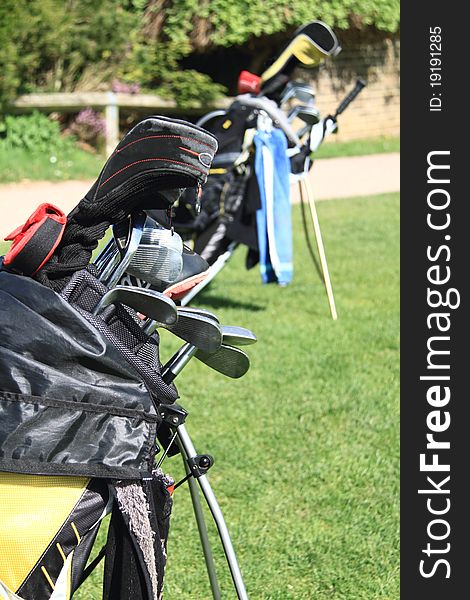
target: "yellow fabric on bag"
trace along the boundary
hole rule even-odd
[[[79,500],[89,482],[89,478],[26,475],[0,472],[0,580],[11,590],[17,590],[43,554]]]

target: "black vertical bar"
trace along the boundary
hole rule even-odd
[[[467,342],[469,333],[468,300],[469,233],[466,222],[470,200],[466,182],[466,171],[470,175],[469,153],[466,149],[469,129],[466,117],[469,103],[467,96],[468,63],[466,17],[458,13],[459,5],[430,0],[425,3],[402,2],[401,21],[401,56],[402,78],[401,101],[401,149],[402,165],[401,188],[401,252],[402,256],[401,289],[402,342],[401,347],[401,455],[402,459],[401,504],[401,599],[455,599],[469,596],[467,581],[470,577],[468,542],[470,535],[470,521],[467,515],[470,496],[468,491],[470,451],[470,396],[466,388],[466,373],[470,372]]]

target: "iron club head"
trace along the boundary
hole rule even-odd
[[[218,323],[219,323],[218,317],[213,313],[205,309],[194,307],[182,306],[178,306],[178,314],[182,314],[184,313],[197,315],[207,317]]]
[[[183,243],[179,234],[158,224],[155,220],[147,216],[143,227],[141,240],[138,248],[132,257],[127,267],[126,272],[150,284],[161,291],[177,280],[183,268]]]
[[[172,300],[160,293],[154,290],[127,286],[116,286],[107,292],[102,298],[95,308],[93,314],[97,315],[107,306],[118,302],[124,304],[145,315],[150,318],[169,325],[176,323],[178,316],[176,307]]]
[[[288,119],[291,123],[295,118],[299,119],[304,122],[307,126],[311,127],[316,124],[320,121],[320,112],[316,107],[312,106],[297,105],[289,112]]]
[[[256,343],[257,339],[255,335],[249,330],[242,327],[236,326],[223,325],[221,328],[222,334],[222,343],[226,345],[237,346],[241,346],[250,345]]]
[[[249,358],[247,354],[238,348],[223,344],[216,352],[212,353],[205,352],[202,350],[197,350],[194,356],[199,360],[211,368],[224,375],[231,378],[240,378],[249,370],[250,364]]]
[[[171,332],[178,337],[196,347],[209,353],[214,352],[221,346],[222,340],[221,328],[218,322],[206,316],[182,312],[178,311],[178,319],[176,323],[170,325],[159,323],[153,321],[143,329],[149,335],[154,332],[156,328],[163,327]]]

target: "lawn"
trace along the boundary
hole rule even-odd
[[[84,151],[78,148],[72,148],[63,153],[56,155],[50,153],[42,154],[33,154],[22,148],[6,149],[0,145],[0,183],[10,183],[27,180],[57,181],[79,179],[95,179],[102,168],[105,161],[103,156]]]
[[[400,152],[400,138],[396,137],[385,137],[369,138],[346,141],[336,141],[333,135],[327,142],[321,145],[316,154],[316,158],[330,158],[365,155],[381,153]]]
[[[255,331],[259,343],[246,348],[252,360],[251,370],[241,380],[228,380],[194,360],[176,381],[183,406],[189,410],[187,428],[198,451],[211,453],[216,461],[209,478],[225,516],[239,560],[249,596],[254,600],[398,600],[399,590],[399,194],[318,203],[318,209],[339,317],[335,323],[330,317],[324,289],[306,249],[299,206],[294,207],[295,279],[289,287],[262,286],[257,268],[246,272],[242,247],[206,291],[192,303],[215,312],[223,323],[242,325]],[[211,596],[186,485],[175,491],[166,580],[165,599],[209,600]],[[236,598],[213,526],[211,532],[224,600]],[[78,600],[100,600],[99,571],[88,580],[74,598]],[[177,479],[184,473],[178,456],[164,462],[165,469]],[[162,354],[165,359],[179,344],[166,332],[162,333]]]
[[[38,154],[33,155],[21,148],[7,150],[0,145],[0,183],[8,183],[26,180],[41,180],[56,181],[74,179],[93,179],[98,175],[105,161],[104,157],[98,154],[91,154],[77,148],[60,155]],[[332,142],[323,144],[317,152],[317,158],[331,158],[343,156],[350,156],[399,151],[399,138],[391,138],[382,137],[344,142]]]

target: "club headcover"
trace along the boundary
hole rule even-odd
[[[214,136],[201,128],[185,121],[156,116],[150,116],[141,121],[125,135],[103,168],[97,180],[72,214],[84,210],[104,213],[122,209],[126,216],[135,210],[167,208],[177,199],[180,190],[189,187],[198,188],[206,182],[210,167],[217,149],[217,141]]]
[[[68,216],[67,226],[60,244],[48,263],[37,273],[36,279],[59,292],[74,272],[84,268],[89,262],[93,251],[109,226],[123,220],[135,211],[145,209],[167,209],[176,201],[185,188],[195,188],[195,195],[206,181],[218,145],[215,137],[201,128],[187,122],[159,116],[151,116],[142,120],[126,134],[107,161],[94,185]]]

